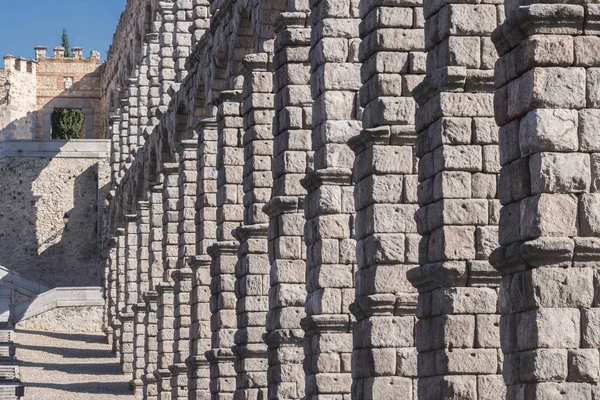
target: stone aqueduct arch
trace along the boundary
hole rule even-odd
[[[569,398],[593,399],[600,376],[582,370],[596,366],[598,345],[587,335],[580,344],[577,328],[590,336],[598,304],[586,297],[569,304],[574,287],[566,276],[564,290],[552,301],[532,275],[556,264],[577,268],[577,280],[589,275],[584,258],[596,259],[597,248],[585,211],[579,217],[589,229],[560,241],[546,216],[521,222],[545,238],[506,236],[517,205],[542,213],[537,195],[553,207],[567,197],[570,211],[595,201],[592,185],[570,186],[558,172],[536,196],[522,167],[530,155],[517,154],[513,121],[538,108],[594,109],[592,99],[575,106],[550,97],[551,87],[522,86],[540,96],[520,115],[494,115],[502,130],[493,123],[492,95],[495,54],[492,38],[506,63],[517,63],[518,50],[558,42],[557,31],[565,41],[598,39],[583,30],[584,19],[569,21],[582,29],[556,27],[543,12],[569,6],[534,4],[498,28],[503,7],[495,1],[426,4],[327,0],[305,2],[201,0],[167,2],[130,0],[117,32],[136,39],[116,44],[106,66],[106,88],[119,95],[112,131],[114,153],[111,203],[107,211],[111,249],[107,263],[107,330],[139,394],[146,399],[281,399],[426,400],[453,398],[487,400],[533,398],[558,391]],[[543,331],[561,346],[555,351],[516,328],[522,310],[530,323],[570,314],[567,339],[550,329]],[[543,75],[576,61],[546,59],[538,52],[523,68]],[[521,77],[517,71],[497,63],[501,86],[496,91],[497,104],[519,91],[506,82]],[[543,126],[526,125],[534,139],[549,140]],[[545,357],[556,357],[562,365],[548,378]],[[515,280],[539,290],[521,293],[510,284]],[[517,297],[530,295],[527,311],[517,308]],[[506,176],[514,178],[524,187],[507,187]],[[499,146],[516,154],[499,160]],[[521,349],[514,346],[517,335],[529,344]],[[537,143],[550,160],[554,151]],[[490,258],[505,276],[500,278],[489,262]],[[587,68],[599,60],[595,58],[575,68]],[[543,255],[534,263],[528,250]],[[503,247],[497,247],[498,223]],[[572,157],[588,157],[590,149]],[[425,36],[425,20],[432,28]],[[497,310],[497,295],[504,301]]]

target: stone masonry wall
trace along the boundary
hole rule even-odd
[[[35,137],[36,109],[36,72],[37,66],[35,62],[29,61],[22,58],[16,58],[9,55],[4,58],[5,67],[0,80],[0,141],[15,139],[32,139]],[[10,91],[6,91],[4,85],[6,81],[11,83]]]
[[[101,187],[107,183],[104,176],[98,174],[98,158],[66,158],[59,155],[55,157],[8,157],[0,159],[0,200],[3,205],[0,214],[0,264],[21,274],[28,279],[40,282],[49,287],[70,286],[99,286],[101,282],[101,272],[98,262],[100,253],[97,242],[97,202],[99,182]],[[66,226],[64,221],[65,213],[70,217]]]

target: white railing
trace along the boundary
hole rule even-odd
[[[49,290],[28,301],[18,304],[14,306],[11,314],[14,322],[16,323],[60,307],[75,307],[98,306],[104,305],[103,290],[101,287],[62,287]]]
[[[52,140],[16,140],[0,141],[0,159],[8,157],[36,157],[79,158],[92,158],[105,159],[110,156],[110,140],[102,139],[87,139],[65,140],[56,139]]]

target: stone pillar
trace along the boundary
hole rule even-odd
[[[394,5],[364,0],[360,5],[362,41],[359,56],[363,63],[360,103],[364,109],[362,120],[364,129],[359,136],[351,139],[350,144],[356,155],[353,172],[358,268],[356,279],[356,299],[350,307],[358,322],[354,325],[353,378],[352,399],[409,400],[416,399],[417,355],[415,344],[415,333],[417,294],[406,277],[406,272],[419,264],[419,240],[415,216],[417,208],[417,166],[414,148],[416,137],[414,122],[416,104],[412,96],[412,90],[422,79],[425,72],[424,34],[422,8],[418,3]]]
[[[139,97],[138,81],[137,77],[128,79],[128,102],[129,124],[129,128],[127,142],[129,149],[129,154],[130,156],[127,160],[128,167],[133,161],[132,157],[136,154],[138,144],[138,125],[139,121],[138,108],[138,95]],[[135,76],[138,76],[138,71],[135,71]]]
[[[131,312],[134,306],[138,301],[138,267],[137,254],[138,244],[137,221],[137,214],[128,214],[124,216],[126,220],[125,241],[126,250],[125,248],[125,277],[126,281],[125,286],[125,308],[126,312]]]
[[[276,117],[273,129],[273,186],[272,197],[262,210],[269,215],[269,255],[271,266],[269,300],[269,311],[267,315],[265,342],[268,346],[269,374],[269,385],[268,398],[300,399],[304,397],[303,343],[304,333],[299,322],[303,316],[306,296],[305,278],[306,268],[303,235],[305,219],[303,210],[305,190],[300,183],[307,170],[307,154],[311,149],[311,109],[309,52],[310,48],[310,32],[306,12],[281,13],[275,25],[276,32],[274,66],[275,70],[274,83]],[[287,95],[294,92],[294,96]]]
[[[186,361],[188,369],[188,395],[190,399],[207,400],[211,399],[210,386],[210,363],[205,354],[212,348],[211,343],[211,322],[210,299],[211,297],[210,286],[211,279],[210,274],[211,258],[207,255],[200,255],[195,257],[191,264],[193,281],[192,297],[191,301],[192,305],[191,309],[192,315],[190,330],[190,355]]]
[[[173,57],[174,56],[173,37],[175,26],[174,4],[173,0],[168,0],[159,2],[159,11],[161,18],[161,22],[159,36],[159,53],[160,58],[159,67],[160,97],[160,106],[168,107],[171,99],[169,91],[175,80],[175,73]]]
[[[120,155],[119,159],[118,184],[123,176],[125,172],[125,166],[130,158],[129,137],[129,103],[127,97],[120,98],[120,108],[121,112],[120,119],[120,138],[119,142],[120,146]],[[126,94],[126,89],[122,91]]]
[[[145,376],[143,377],[144,389],[143,394],[149,400],[157,400],[158,393],[157,378],[154,374],[158,367],[158,317],[157,313],[158,309],[158,299],[159,295],[157,289],[162,281],[163,275],[162,241],[163,231],[162,227],[163,221],[163,202],[162,197],[163,185],[153,185],[149,194],[149,215],[150,219],[149,250],[148,264],[149,268],[149,290],[144,295],[144,300],[146,304],[146,341]]]
[[[194,0],[193,17],[193,23],[189,30],[192,35],[192,45],[198,42],[209,27],[210,25],[210,12],[209,8],[210,2],[206,0]]]
[[[120,164],[120,153],[121,149],[120,142],[120,122],[119,109],[113,114],[109,116],[109,126],[111,141],[111,154],[110,158],[111,172],[111,187],[115,187],[117,179],[119,174]]]
[[[235,270],[237,262],[237,242],[231,241],[219,241],[207,249],[212,259],[210,270],[211,274],[211,297],[210,301],[211,313],[211,349],[205,354],[210,366],[210,391],[212,400],[232,400],[236,387],[236,372],[234,366],[236,358],[233,352],[234,340],[236,329],[236,303],[234,290],[235,282]]]
[[[139,73],[137,81],[138,85],[138,101],[137,107],[138,115],[137,142],[138,147],[144,146],[146,130],[150,124],[150,119],[148,115],[148,104],[149,88],[150,84],[148,72],[150,67],[150,56],[151,58],[150,46],[148,42],[149,37],[145,34],[143,43],[141,45],[141,53],[143,58],[139,66]]]
[[[198,169],[196,211],[196,256],[191,265],[193,272],[193,285],[191,302],[190,357],[186,363],[189,369],[189,398],[194,399],[210,400],[210,377],[209,364],[205,356],[206,352],[211,349],[210,274],[210,266],[211,260],[206,249],[215,242],[216,237],[217,183],[216,179],[217,133],[217,127],[215,118],[207,118],[200,121],[198,128],[199,134],[197,150]]]
[[[236,300],[234,291],[238,244],[234,239],[232,231],[242,223],[244,210],[243,205],[242,183],[244,154],[241,146],[243,133],[243,120],[240,114],[241,91],[221,91],[218,101],[217,123],[218,127],[217,184],[217,242],[207,249],[212,258],[211,269],[211,349],[207,354],[207,358],[210,363],[210,387],[212,400],[220,400],[231,399],[236,388],[236,373],[234,367],[235,356],[232,349],[235,344],[234,337],[236,330]]]
[[[158,353],[157,368],[153,373],[157,381],[158,400],[171,400],[171,373],[168,368],[172,363],[173,358],[174,316],[174,286],[172,282],[163,282],[156,287],[158,295],[157,324],[157,341]]]
[[[500,57],[495,68],[495,115],[499,130],[502,167],[498,186],[500,201],[499,247],[490,259],[501,275],[499,310],[501,314],[500,328],[507,399],[599,399],[600,362],[599,357],[600,301],[598,288],[599,234],[600,189],[599,94],[600,59],[596,4],[546,4],[517,2],[506,5],[507,19],[492,35]]]
[[[501,376],[501,358],[499,352],[497,302],[498,280],[487,259],[497,240],[498,202],[495,198],[497,174],[499,170],[497,132],[493,119],[492,69],[495,58],[490,46],[490,34],[497,25],[499,7],[494,0],[475,5],[461,0],[455,3],[425,3],[427,66],[427,78],[412,92],[419,105],[416,116],[417,142],[416,150],[419,158],[419,207],[417,220],[422,238],[420,249],[420,267],[408,271],[408,277],[419,292],[417,315],[417,341],[419,373],[418,389],[419,399],[463,398],[476,399],[503,398],[505,392]]]
[[[193,6],[192,1],[179,1],[175,3],[175,28],[173,32],[173,43],[174,51],[173,55],[175,76],[175,81],[181,83],[186,77],[188,72],[185,67],[185,63],[188,56],[190,55],[192,43],[192,35],[189,31],[192,24],[192,16]]]
[[[198,153],[198,182],[197,186],[196,223],[196,234],[197,238],[196,249],[197,254],[202,255],[207,255],[207,248],[215,242],[217,235],[217,163],[218,133],[216,119],[212,118],[201,119],[200,126]]]
[[[149,273],[149,290],[155,290],[156,286],[162,282],[163,276],[163,247],[162,243],[163,239],[163,199],[162,201],[163,184],[151,186],[150,197],[150,225],[149,246],[150,250],[148,262],[150,266]]]
[[[174,285],[172,275],[177,266],[178,256],[178,222],[179,214],[177,206],[179,196],[178,179],[178,163],[165,163],[163,167],[164,180],[162,194],[163,211],[162,216],[162,248],[163,282],[158,285],[157,290],[159,294],[158,307],[158,342],[159,352],[158,369],[154,375],[158,378],[158,400],[171,400],[171,372],[169,368],[173,363],[175,346],[174,341],[175,330],[174,307]]]
[[[105,287],[106,306],[105,327],[105,332],[107,336],[108,343],[113,351],[114,353],[116,344],[115,337],[115,322],[118,314],[117,310],[117,245],[118,237],[111,237],[107,240],[108,254],[106,262],[106,270],[107,268]]]
[[[171,369],[173,376],[171,383],[172,389],[172,399],[188,399],[187,367],[185,362],[189,355],[191,316],[191,297],[193,272],[189,264],[196,251],[196,234],[195,215],[197,184],[197,139],[181,140],[179,152],[179,176],[178,183],[179,187],[178,214],[178,266],[173,275],[175,283],[175,344],[174,363]]]
[[[121,344],[122,332],[122,328],[121,315],[124,311],[125,305],[125,228],[117,228],[116,231],[116,271],[116,312],[115,319],[113,322],[113,327],[115,334],[113,345],[113,350],[120,359],[122,352]]]
[[[121,341],[121,365],[124,374],[133,374],[134,368],[134,324],[135,318],[134,309],[138,301],[137,282],[137,227],[136,222],[137,218],[137,214],[128,214],[124,216],[126,221],[125,236],[125,303],[121,315],[122,330]]]
[[[358,55],[359,35],[358,1],[350,1],[345,8],[335,12],[330,11],[339,7],[335,0],[319,0],[311,3],[311,90],[314,101],[312,109],[312,148],[314,152],[314,171],[308,173],[301,183],[308,191],[305,204],[305,241],[307,248],[306,275],[306,318],[301,322],[306,335],[305,348],[306,397],[313,399],[350,396],[351,387],[352,317],[348,308],[354,297],[354,279],[356,258],[354,234],[354,203],[351,176],[354,155],[346,142],[361,131],[360,112],[357,98],[361,83]]]
[[[143,395],[143,383],[142,378],[145,374],[146,354],[146,317],[147,305],[143,300],[143,295],[149,290],[148,273],[149,268],[148,257],[149,253],[148,249],[149,243],[149,201],[138,201],[137,229],[137,302],[134,308],[134,359],[133,382],[135,395]]]
[[[158,339],[157,341],[158,328],[157,324],[158,318],[157,314],[158,308],[158,292],[152,290],[145,293],[143,297],[146,306],[145,321],[144,319],[145,329],[145,357],[144,374],[141,379],[143,383],[143,398],[147,400],[157,400],[158,390],[157,383],[157,379],[154,375],[154,371],[158,368]]]
[[[234,399],[259,398],[267,398],[267,348],[262,338],[265,331],[265,321],[268,308],[269,272],[268,245],[267,234],[268,228],[267,217],[261,209],[270,198],[272,183],[271,171],[272,149],[272,123],[274,116],[272,86],[272,72],[267,71],[268,53],[245,55],[244,64],[247,71],[244,80],[242,111],[245,129],[243,140],[244,150],[244,169],[243,173],[244,209],[243,225],[237,228],[234,233],[239,242],[238,255],[238,263],[235,273],[236,280],[235,284],[237,321],[237,331],[235,335],[235,344],[237,381]]]
[[[159,121],[156,115],[157,108],[160,104],[160,81],[159,77],[160,59],[160,50],[159,33],[148,33],[147,36],[149,52],[148,69],[147,75],[149,82],[147,108],[147,115],[149,119],[147,133],[150,134]]]

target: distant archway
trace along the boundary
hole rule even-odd
[[[80,139],[94,139],[94,109],[91,101],[83,99],[75,99],[55,98],[51,100],[39,111],[42,122],[42,137],[39,139],[51,139],[51,118],[55,109],[80,109],[84,115],[84,133]]]

